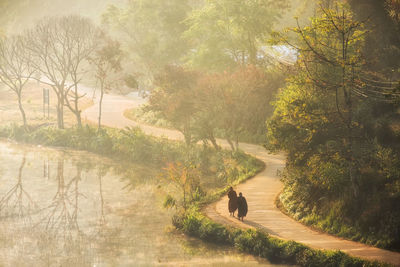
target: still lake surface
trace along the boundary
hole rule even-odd
[[[285,266],[271,264],[266,260],[241,253],[232,248],[213,245],[184,235],[171,228],[171,212],[162,208],[163,193],[157,181],[142,175],[132,176],[135,170],[125,173],[119,165],[107,158],[84,152],[15,144],[0,140],[0,266]]]

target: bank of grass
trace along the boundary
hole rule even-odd
[[[355,218],[354,220],[345,220],[342,212],[344,201],[334,201],[323,203],[323,209],[310,208],[311,204],[305,203],[299,198],[294,195],[290,186],[286,186],[276,201],[279,208],[282,212],[305,225],[319,231],[325,232],[334,235],[350,240],[367,244],[372,246],[399,252],[399,244],[393,241],[399,236],[392,236],[385,233],[375,231],[370,228],[366,229],[360,225],[362,225],[362,219]],[[386,224],[384,228],[395,228],[397,222],[393,220],[392,224]]]
[[[390,265],[373,261],[368,261],[350,256],[340,251],[326,251],[314,249],[293,241],[286,241],[272,237],[267,233],[261,230],[255,230],[251,229],[245,230],[219,224],[212,221],[201,213],[197,206],[192,206],[189,210],[184,213],[173,216],[173,223],[176,228],[181,230],[188,235],[194,236],[206,241],[235,247],[239,250],[248,253],[261,257],[266,258],[273,263],[280,263],[311,267],[345,266],[360,267],[381,267]]]
[[[181,142],[172,141],[165,138],[159,138],[146,135],[138,128],[127,128],[123,129],[105,128],[99,131],[94,127],[87,125],[81,128],[73,128],[59,129],[52,126],[31,126],[26,129],[15,124],[0,127],[0,137],[7,138],[20,142],[48,146],[63,147],[92,152],[112,158],[122,163],[138,163],[152,166],[160,172],[170,163],[181,162],[188,162],[200,171],[201,177],[200,186],[207,196],[214,196],[216,191],[225,192],[227,184],[234,184],[256,174],[264,166],[262,162],[242,152],[234,152],[223,150],[218,151],[211,147],[198,145],[188,146]]]
[[[175,157],[179,153],[179,149],[178,145],[165,139],[156,139],[145,135],[140,129],[136,128],[117,129],[105,128],[98,131],[97,128],[90,126],[85,126],[80,129],[75,127],[71,128],[61,129],[51,126],[30,126],[26,129],[17,125],[13,124],[6,126],[0,127],[0,137],[11,139],[20,142],[48,146],[63,147],[87,151],[127,161],[135,162],[160,163],[164,161]]]

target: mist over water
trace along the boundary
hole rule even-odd
[[[267,261],[242,254],[230,248],[216,246],[193,239],[168,229],[172,215],[161,207],[162,192],[158,189],[156,182],[149,178],[130,183],[128,179],[115,174],[115,164],[109,160],[89,153],[41,148],[0,142],[0,263],[5,266],[115,266],[191,265],[240,266],[244,263],[248,266],[271,266]]]

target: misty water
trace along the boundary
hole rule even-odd
[[[132,168],[129,174],[124,174],[118,166],[109,159],[83,152],[19,145],[1,141],[0,146],[0,266],[152,266],[156,265],[183,266],[201,265],[228,266],[271,266],[267,261],[241,253],[231,248],[218,246],[187,237],[171,228],[171,214],[162,208],[163,195],[155,179],[151,179],[141,175],[132,178]]]

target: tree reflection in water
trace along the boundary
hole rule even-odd
[[[101,182],[102,174],[99,170],[98,178],[100,201],[99,205],[100,211],[100,218],[93,221],[93,223],[98,225],[92,229],[99,229],[96,231],[85,231],[80,229],[79,211],[81,211],[79,207],[79,201],[82,198],[87,200],[87,196],[80,192],[79,187],[82,177],[83,168],[81,163],[74,164],[76,173],[72,178],[65,177],[64,172],[64,153],[57,161],[56,181],[57,183],[57,190],[50,205],[44,209],[38,226],[43,227],[45,231],[41,239],[42,243],[42,247],[45,251],[51,243],[53,250],[45,258],[50,259],[56,255],[63,254],[62,261],[68,261],[68,264],[77,264],[81,265],[92,264],[94,259],[91,249],[91,243],[96,243],[103,225],[107,222],[104,213],[104,205],[102,193],[102,186]]]
[[[165,196],[159,182],[154,178],[159,170],[151,166],[116,164],[111,160],[88,153],[73,151],[64,151],[31,147],[14,146],[0,142],[0,169],[4,170],[0,175],[0,265],[13,266],[100,266],[173,265],[190,265],[198,263],[249,263],[255,259],[240,255],[228,248],[212,247],[195,239],[187,242],[188,238],[178,233],[165,231],[170,224],[171,213],[161,208]]]
[[[16,183],[1,197],[0,202],[0,218],[2,225],[2,237],[12,234],[7,240],[17,245],[17,258],[32,257],[36,257],[45,265],[62,265],[66,264],[91,265],[95,259],[92,244],[99,242],[99,238],[103,239],[106,223],[106,215],[104,211],[104,203],[102,179],[108,172],[108,167],[100,165],[96,166],[91,165],[85,166],[77,161],[70,160],[68,168],[70,172],[74,171],[75,175],[65,175],[65,156],[62,152],[56,161],[56,169],[54,177],[48,176],[50,169],[44,164],[44,178],[54,184],[47,192],[56,189],[54,194],[39,195],[36,201],[30,196],[30,191],[35,191],[37,185],[32,185],[32,181],[25,189],[23,180],[31,177],[23,177],[24,169],[27,164],[26,154],[23,155],[17,174]],[[80,192],[80,183],[86,166],[86,172],[97,166],[97,176],[92,180],[97,181],[97,186],[91,186],[89,191],[94,195],[98,195],[97,199],[90,199],[84,194]],[[82,198],[85,201],[92,201],[99,210],[94,213],[89,211],[90,214],[96,214],[98,218],[91,218],[91,222],[87,222],[87,215],[81,215],[86,218],[80,218],[81,209],[88,209],[84,203],[80,209],[79,205]],[[33,246],[26,249],[27,240]],[[85,224],[85,229],[81,230],[80,223]]]
[[[99,186],[100,200],[100,213],[101,215],[99,221],[99,225],[101,226],[105,226],[106,224],[106,220],[104,210],[104,201],[102,183],[102,177],[107,173],[104,173],[104,167],[103,169],[99,168],[98,173]],[[100,229],[102,229],[101,227]]]
[[[26,163],[26,156],[24,153],[18,172],[17,179],[17,183],[1,198],[0,203],[0,219],[4,219],[8,217],[15,217],[28,219],[30,222],[30,214],[38,209],[37,205],[32,199],[28,192],[24,189],[22,181],[22,175],[24,167]]]
[[[49,206],[45,208],[43,213],[45,214],[39,224],[45,223],[45,228],[47,232],[52,233],[56,236],[60,235],[65,238],[70,237],[73,231],[79,232],[79,227],[77,219],[78,217],[78,205],[79,195],[84,196],[79,193],[79,182],[81,179],[81,168],[77,166],[76,176],[71,179],[66,181],[64,174],[64,156],[63,158],[58,159],[57,166],[56,180],[57,182],[57,191],[52,200],[52,202]]]

